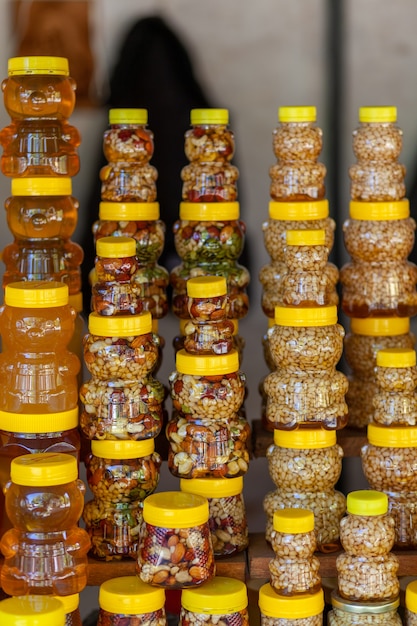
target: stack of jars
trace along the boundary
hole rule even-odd
[[[238,170],[231,162],[235,149],[233,132],[228,128],[229,116],[227,109],[193,109],[191,113],[191,128],[185,134],[185,153],[190,163],[183,168],[181,175],[183,182],[182,199],[179,218],[174,225],[174,240],[176,250],[183,262],[171,271],[170,280],[173,288],[172,305],[174,314],[182,320],[189,320],[187,289],[187,280],[197,276],[212,275],[223,276],[226,280],[229,299],[229,319],[239,320],[247,314],[249,305],[246,289],[249,282],[249,271],[237,262],[243,250],[245,230],[245,225],[239,218],[240,212],[237,189]]]
[[[340,278],[342,289],[342,309],[351,320],[350,332],[346,339],[346,359],[351,370],[347,400],[349,408],[349,426],[363,428],[371,421],[373,409],[372,398],[376,391],[375,367],[377,350],[388,348],[413,348],[415,339],[409,332],[409,318],[417,314],[417,267],[407,260],[414,244],[415,221],[410,216],[409,203],[405,196],[405,167],[397,161],[402,149],[402,131],[396,126],[397,112],[395,106],[383,107],[360,107],[359,112],[359,127],[353,132],[353,148],[357,161],[350,169],[351,189],[350,216],[343,226],[345,246],[352,259],[341,269]]]

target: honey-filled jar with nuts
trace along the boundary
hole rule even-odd
[[[370,624],[376,626],[401,626],[402,622],[401,618],[397,610],[399,606],[400,602],[399,598],[389,601],[378,602],[374,601],[366,602],[353,602],[341,597],[334,589],[331,594],[331,604],[332,608],[328,615],[328,626],[361,626]]]
[[[181,595],[181,610],[179,620],[179,626],[203,626],[207,624],[221,624],[225,626],[249,626],[248,601],[247,589],[245,583],[237,579],[220,576],[216,576],[200,587],[188,589],[184,589]]]
[[[320,429],[311,430],[303,429],[288,431],[275,429],[274,434],[274,443],[267,450],[267,457],[269,473],[277,488],[266,495],[263,505],[267,518],[265,537],[267,541],[272,542],[274,511],[288,508],[307,509],[314,513],[314,529],[318,550],[324,553],[340,549],[339,536],[340,521],[346,512],[346,498],[342,493],[334,489],[342,470],[343,449],[337,443],[335,431]]]
[[[340,521],[340,538],[344,552],[337,556],[336,563],[338,586],[338,593],[345,599],[355,601],[387,601],[397,599],[400,589],[397,574],[399,563],[397,556],[391,552],[395,538],[395,522],[393,516],[388,513],[388,496],[384,493],[373,490],[361,490],[348,493],[347,498],[347,515]]]
[[[395,522],[395,548],[417,548],[417,426],[400,426],[386,427],[379,424],[370,423],[367,431],[368,443],[363,446],[361,450],[362,467],[366,478],[373,489],[383,492],[387,495],[389,511]]]
[[[266,582],[259,590],[258,603],[260,611],[260,620],[261,626],[323,626],[324,594],[322,589],[313,594],[301,594],[297,596],[284,596],[277,594],[270,584]]]
[[[99,590],[99,610],[97,626],[136,626],[140,624],[144,626],[167,626],[167,621],[165,609],[165,594],[164,589],[146,584],[136,576],[122,576],[109,579],[102,583]]]
[[[140,543],[138,551],[137,572],[141,580],[152,585],[164,587],[168,589],[180,589],[199,586],[208,581],[215,575],[215,564],[209,524],[209,508],[207,499],[199,495],[182,492],[160,492],[149,496],[145,499],[143,507],[143,529],[140,534]]]
[[[243,496],[243,476],[226,479],[228,480],[212,478],[180,479],[180,491],[196,494],[207,498],[209,503],[209,523],[214,553],[215,557],[229,556],[247,548],[249,541],[248,529],[245,506]]]
[[[376,375],[377,391],[373,400],[374,409],[373,414],[373,421],[384,426],[417,426],[417,397],[416,393],[417,381],[416,353],[414,349],[391,348],[378,351],[376,361]]]

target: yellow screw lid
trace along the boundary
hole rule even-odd
[[[283,533],[298,534],[307,533],[314,530],[314,514],[311,510],[292,508],[286,508],[286,509],[275,510],[273,517],[273,527],[275,531]]]
[[[377,351],[376,362],[377,366],[395,368],[404,368],[416,366],[416,351],[412,349],[402,348],[390,348]]]
[[[72,194],[72,179],[68,177],[38,177],[36,178],[14,178],[11,182],[11,192],[12,196],[66,196]]]
[[[106,459],[127,459],[140,458],[151,455],[154,451],[155,447],[154,443],[154,439],[147,439],[143,440],[91,440],[91,451],[94,456]]]
[[[402,200],[387,202],[376,202],[350,201],[349,210],[349,214],[351,219],[366,221],[391,221],[405,219],[407,219],[410,215],[409,199],[402,199]]]
[[[229,113],[228,109],[221,109],[212,108],[208,109],[192,109],[190,113],[190,121],[191,125],[202,125],[200,124],[208,125],[212,124],[227,125],[229,122]]]
[[[179,216],[181,220],[198,221],[227,221],[238,220],[240,215],[240,207],[239,202],[201,203],[181,202],[180,205]]]
[[[199,495],[177,491],[170,492],[161,492],[150,495],[144,500],[143,507],[143,517],[145,522],[155,526],[159,526],[165,528],[187,528],[204,524],[208,521],[209,515],[208,499]]]
[[[69,66],[68,59],[63,57],[49,56],[23,56],[21,57],[13,57],[8,59],[8,75],[45,74],[49,74],[69,76]]]
[[[80,292],[73,294],[69,294],[68,303],[70,306],[74,308],[77,313],[79,313],[83,311],[83,296],[82,292]]]
[[[129,221],[151,221],[158,220],[160,216],[160,206],[158,202],[138,202],[136,203],[102,202],[99,205],[99,218],[102,220]]]
[[[146,125],[148,121],[148,113],[147,109],[135,108],[117,108],[109,110],[109,123],[117,125],[118,124],[131,124]]]
[[[359,122],[364,123],[378,123],[397,122],[397,107],[393,106],[364,106],[359,108]]]
[[[281,596],[276,593],[269,583],[265,583],[259,590],[259,598],[258,602],[261,613],[271,618],[295,620],[314,616],[320,614],[324,609],[324,594],[322,589],[314,594],[302,594],[294,596]]]
[[[317,246],[325,244],[325,231],[321,229],[315,230],[286,230],[286,242],[288,246]]]
[[[78,407],[66,411],[49,413],[36,413],[30,414],[16,413],[0,410],[0,430],[8,432],[25,433],[27,434],[56,433],[76,428],[78,427]]]
[[[99,604],[100,608],[110,613],[129,615],[145,614],[160,610],[165,606],[165,592],[163,588],[154,587],[141,581],[138,576],[122,576],[115,578],[109,579],[102,583],[99,590]]]
[[[237,351],[233,349],[228,354],[214,355],[198,355],[190,354],[182,349],[176,353],[176,368],[179,373],[200,376],[210,376],[230,373],[239,371],[239,360]]]
[[[96,253],[98,257],[112,258],[131,257],[136,255],[136,239],[129,237],[102,237],[96,241]]]
[[[227,615],[244,610],[248,604],[248,597],[246,585],[243,581],[237,579],[220,576],[215,576],[214,578],[206,582],[202,586],[195,588],[186,588],[182,590],[181,599],[181,605],[185,610],[202,614]]]
[[[0,602],[0,623],[4,626],[64,626],[66,619],[64,607],[62,602],[54,597],[45,595],[29,595],[8,598]]]
[[[75,457],[71,455],[62,453],[52,453],[44,452],[24,455],[16,458],[11,461],[11,467],[10,471],[11,481],[17,484],[25,486],[49,486],[66,484],[78,478],[78,472],[77,461]]]
[[[79,607],[80,597],[78,593],[66,596],[52,596],[56,599],[60,601],[63,605],[65,614],[67,615],[75,611]]]
[[[226,279],[222,276],[214,276],[209,275],[205,276],[200,276],[188,279],[187,284],[187,296],[194,298],[208,298],[227,294],[227,286]]]
[[[5,287],[4,301],[6,305],[18,308],[42,308],[59,307],[67,305],[69,301],[68,290],[68,285],[64,283],[52,281],[24,281],[20,282],[10,283]]]
[[[284,221],[309,221],[320,220],[329,217],[329,208],[328,199],[323,200],[300,202],[285,202],[269,201],[269,217],[272,219]]]
[[[225,479],[207,478],[184,479],[180,479],[180,488],[182,492],[192,493],[209,498],[220,498],[233,496],[242,493],[243,487],[243,476]]]
[[[407,585],[405,593],[405,605],[407,609],[414,613],[417,613],[417,580],[413,580]]]
[[[409,333],[410,329],[410,319],[406,317],[376,318],[350,318],[350,328],[351,332],[359,335],[372,336],[395,336]]]
[[[89,315],[88,322],[89,332],[94,335],[109,337],[134,337],[152,332],[152,317],[150,311],[146,311],[136,315],[110,316],[103,316],[94,312]]]
[[[305,429],[287,430],[289,431],[275,429],[273,434],[275,446],[276,445],[283,448],[298,449],[317,449],[330,447],[336,445],[337,441],[336,432],[333,430],[317,429],[311,430]]]
[[[403,426],[388,427],[373,423],[367,425],[367,436],[369,444],[379,447],[404,448],[412,448],[417,447],[417,426]]]
[[[281,326],[306,327],[314,327],[329,326],[337,323],[337,308],[335,304],[330,306],[314,307],[291,307],[275,306],[275,324]]]
[[[317,111],[315,106],[282,106],[278,108],[278,120],[281,122],[312,122],[316,121],[317,115]]]
[[[388,510],[388,498],[386,494],[375,490],[358,490],[347,494],[347,512],[355,515],[374,516],[386,514]]]

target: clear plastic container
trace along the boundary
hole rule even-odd
[[[348,412],[345,396],[348,387],[347,378],[342,372],[335,370],[342,353],[343,347],[344,329],[337,321],[337,306],[324,306],[322,307],[275,307],[275,325],[267,332],[271,354],[277,369],[266,376],[263,385],[267,396],[266,417],[277,429],[293,429],[301,425],[307,425],[311,428],[341,429],[347,424]]]
[[[274,444],[267,449],[268,472],[278,489],[268,493],[264,500],[264,509],[267,516],[266,540],[272,542],[273,524],[273,515],[276,510],[289,508],[308,509],[314,513],[314,526],[318,550],[326,553],[340,549],[339,536],[340,522],[346,511],[346,499],[342,493],[334,489],[342,470],[343,449],[337,444],[335,431],[298,429],[292,431],[274,430]]]
[[[1,160],[1,169],[4,175],[12,177],[33,176],[75,176],[79,170],[79,158],[77,150],[81,140],[78,130],[67,121],[74,111],[76,83],[69,75],[68,59],[62,57],[40,56],[9,57],[8,64],[8,78],[2,81],[2,88],[5,108],[11,119],[11,123],[0,131],[0,142],[3,148]]]
[[[67,626],[63,603],[56,598],[44,595],[31,595],[10,598],[0,601],[0,621],[5,626]]]
[[[166,626],[167,622],[165,610],[165,593],[162,588],[154,587],[144,583],[136,576],[122,576],[115,578],[109,579],[102,583],[99,590],[99,613],[97,626],[149,626]]]
[[[391,348],[378,351],[376,362],[376,375],[377,391],[373,400],[374,409],[373,414],[373,421],[384,426],[417,426],[417,397],[416,393],[417,381],[416,353],[414,349]]]
[[[192,109],[190,115],[191,128],[185,132],[185,154],[190,163],[181,169],[181,178],[183,182],[182,195],[183,200],[190,202],[230,202],[236,200],[238,194],[236,185],[239,174],[238,169],[230,163],[234,155],[235,145],[233,132],[228,128],[229,120],[229,113],[227,109]]]
[[[272,263],[262,266],[258,275],[259,280],[262,286],[261,303],[263,313],[269,318],[273,318],[274,316],[275,307],[281,304],[281,282],[283,277],[287,271],[285,264],[281,261],[274,261]]]
[[[368,482],[373,489],[384,492],[388,497],[389,512],[395,521],[395,548],[417,548],[417,477],[415,471],[417,460],[417,426],[402,426],[386,427],[378,424],[370,423],[367,430],[368,443],[363,446],[361,450],[362,469]]]
[[[208,520],[209,510],[207,498],[193,494],[175,491],[152,494],[145,499],[143,509],[144,524],[140,536],[137,571],[141,580],[152,585],[173,589],[179,589],[198,586],[210,580],[215,574],[214,556]]]
[[[181,595],[181,610],[179,620],[179,626],[203,626],[207,624],[219,624],[226,626],[249,626],[248,601],[248,596],[245,583],[234,578],[217,576],[201,586],[193,589],[184,589]]]
[[[120,202],[155,202],[157,197],[156,182],[158,174],[154,166],[149,164],[154,152],[153,132],[147,127],[148,117],[147,109],[109,109],[109,129],[105,131],[103,138],[103,151],[108,163],[100,169],[101,191],[101,197],[103,201]]]
[[[334,589],[331,595],[332,610],[328,614],[328,626],[361,626],[365,625],[380,626],[401,626],[402,622],[397,610],[400,603],[399,598],[391,601],[383,602],[353,602],[340,597]]]
[[[402,147],[403,132],[397,125],[397,109],[393,106],[367,106],[359,108],[359,127],[353,131],[353,149],[357,162],[349,168],[349,176],[351,180],[350,192],[352,200],[370,202],[380,202],[403,199],[406,193],[405,182],[406,167],[398,162]]]
[[[55,598],[61,602],[64,606],[65,618],[65,626],[82,626],[82,622],[81,617],[79,606],[80,598],[80,594],[73,594],[68,596],[55,596]]]
[[[270,196],[275,201],[292,201],[319,200],[325,197],[325,183],[326,167],[318,161],[322,148],[322,130],[316,124],[317,113],[315,106],[283,106],[278,108],[278,116],[279,126],[273,131],[273,150],[278,162],[270,168],[269,173],[271,179]]]
[[[260,620],[261,626],[323,626],[324,596],[322,589],[314,594],[302,594],[292,597],[288,597],[282,596],[276,593],[269,583],[265,583],[259,590],[258,602],[260,611]]]
[[[386,494],[373,490],[360,490],[349,493],[347,497],[347,515],[340,522],[340,538],[344,551],[336,558],[336,564],[339,594],[344,598],[354,601],[386,601],[396,599],[399,593],[399,581],[397,575],[399,564],[398,558],[390,552],[394,544],[395,534],[395,520],[388,512],[388,498]]]
[[[359,318],[374,317],[413,317],[417,311],[417,266],[407,260],[414,246],[416,222],[410,215],[408,199],[389,202],[370,202],[350,201],[350,217],[343,224],[344,245],[352,260],[340,269],[340,279],[342,290],[341,306],[346,315]]]
[[[414,580],[409,583],[406,588],[405,595],[405,622],[407,626],[417,626],[417,581]]]
[[[51,281],[14,282],[6,286],[3,306],[0,310],[0,324],[2,339],[2,353],[0,357],[0,405],[3,411],[15,413],[56,413],[73,409],[78,405],[78,375],[80,368],[80,362],[77,356],[69,351],[67,347],[73,335],[76,311],[68,305],[68,286],[63,283]]]
[[[373,401],[377,391],[376,372],[376,359],[378,351],[393,348],[413,349],[416,341],[414,334],[410,330],[410,318],[401,317],[381,318],[373,317],[371,318],[350,318],[350,329],[345,336],[344,345],[344,355],[350,370],[348,377],[349,387],[346,396],[349,412],[349,427],[363,428],[373,419],[374,409]]]
[[[249,541],[248,528],[243,493],[243,476],[233,478],[227,480],[212,478],[180,479],[180,491],[196,494],[207,498],[209,503],[209,523],[214,553],[215,557],[229,556],[247,548]]]
[[[120,441],[108,440],[91,442],[91,453],[85,459],[88,484],[95,498],[85,504],[83,514],[86,529],[91,539],[91,553],[94,557],[108,561],[129,557],[135,558],[137,553],[140,529],[142,522],[142,502],[149,495],[154,492],[158,484],[161,461],[160,455],[155,450],[154,439],[140,441]]]
[[[87,585],[87,553],[90,547],[90,542],[87,532],[77,525],[83,511],[85,486],[78,478],[78,467],[76,459],[69,454],[57,453],[41,453],[21,456],[12,460],[11,467],[11,481],[7,486],[5,491],[7,515],[14,527],[3,535],[0,544],[0,549],[4,556],[4,562],[1,572],[1,584],[3,591],[9,595],[43,594],[62,595],[70,595],[80,592]]]

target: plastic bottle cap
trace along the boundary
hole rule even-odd
[[[179,373],[200,376],[212,376],[231,373],[239,371],[239,360],[237,350],[231,350],[228,354],[216,355],[197,355],[191,354],[182,349],[176,353],[176,368]]]
[[[386,514],[388,510],[388,496],[384,493],[373,490],[358,490],[347,494],[347,512],[355,515],[374,516]]]
[[[126,615],[138,615],[150,613],[157,611],[163,608],[165,604],[165,592],[163,588],[154,587],[141,581],[138,576],[123,576],[107,580],[100,585],[99,593],[99,604],[100,608],[110,613]]]
[[[281,106],[278,110],[278,118],[279,122],[312,122],[316,121],[317,117],[317,111],[315,106]]]
[[[405,605],[407,609],[414,613],[417,613],[417,580],[413,580],[407,585],[405,593]]]
[[[291,307],[275,306],[275,324],[280,326],[301,327],[317,327],[333,325],[337,323],[337,308],[335,304],[330,306],[314,307]]]
[[[200,124],[208,125],[212,124],[227,125],[229,122],[229,113],[228,109],[219,109],[212,108],[208,109],[192,109],[190,113],[190,121],[191,125],[202,125]]]
[[[136,255],[136,239],[129,237],[102,237],[96,241],[96,252],[97,256],[107,258],[115,258],[132,257]]]
[[[45,595],[28,595],[8,598],[0,602],[0,623],[4,626],[64,626],[66,619],[63,603],[54,597]]]
[[[83,296],[82,292],[80,292],[73,294],[69,294],[68,301],[69,306],[73,307],[77,313],[81,313],[83,310]]]
[[[78,428],[78,407],[74,408],[66,411],[49,413],[38,413],[34,414],[16,413],[0,410],[0,431],[30,434],[56,433]]]
[[[111,125],[115,124],[131,124],[146,125],[148,121],[148,110],[140,108],[116,108],[109,110],[109,122]]]
[[[269,217],[272,219],[284,221],[309,221],[325,219],[329,216],[329,208],[328,199],[323,200],[302,202],[285,202],[269,201]]]
[[[130,440],[91,440],[91,451],[94,456],[106,459],[127,459],[140,458],[151,455],[154,451],[155,448],[154,439],[146,439],[138,441]]]
[[[376,357],[376,365],[382,367],[402,368],[413,367],[416,365],[416,351],[412,349],[402,348],[389,348],[389,349],[378,350]]]
[[[336,445],[337,441],[336,432],[333,430],[317,429],[311,430],[305,429],[287,430],[289,431],[275,429],[273,435],[275,445],[283,448],[296,449],[317,449],[330,447]]]
[[[240,215],[240,207],[239,202],[203,203],[180,202],[179,216],[181,220],[198,221],[219,221],[223,222],[228,221],[238,220]]]
[[[22,282],[9,283],[5,288],[4,301],[6,305],[18,308],[42,308],[59,307],[68,305],[69,300],[68,289],[68,285],[64,283],[52,281],[20,281]]]
[[[325,231],[321,229],[315,230],[287,230],[285,234],[286,238],[286,244],[289,246],[319,246],[325,245]]]
[[[78,609],[80,600],[80,595],[77,593],[72,595],[64,596],[52,596],[56,599],[60,601],[63,605],[65,614],[67,615],[73,612]]]
[[[214,578],[206,582],[202,586],[195,588],[186,588],[182,590],[181,599],[181,605],[185,610],[200,614],[227,615],[244,610],[248,604],[248,598],[247,589],[245,583],[237,579],[219,576],[215,576]]]
[[[145,311],[136,315],[110,316],[103,316],[94,312],[89,315],[88,322],[88,326],[89,332],[93,335],[108,337],[133,337],[146,334],[152,332],[152,317],[150,311]]]
[[[365,106],[359,108],[359,122],[364,123],[390,123],[397,121],[397,107],[393,106]]]
[[[349,208],[349,214],[351,219],[366,221],[391,221],[405,219],[407,219],[410,215],[409,199],[402,199],[402,200],[387,202],[376,202],[350,201]]]
[[[187,528],[208,523],[209,513],[208,500],[201,496],[194,494],[177,491],[172,492],[161,492],[152,494],[145,499],[143,505],[143,518],[145,522],[155,526],[159,526],[165,528]]]
[[[275,511],[273,517],[273,527],[275,531],[283,533],[296,534],[307,533],[314,530],[314,513],[310,510],[298,508],[279,509]]]
[[[234,496],[242,493],[243,487],[243,476],[225,479],[207,478],[184,479],[180,479],[180,488],[182,492],[192,493],[209,498],[220,498]]]
[[[36,178],[14,178],[11,182],[11,192],[12,196],[67,196],[72,194],[72,179],[68,177],[38,177]]]
[[[188,279],[187,282],[187,296],[194,298],[207,298],[225,295],[227,294],[227,286],[226,279],[222,276],[213,276],[209,275],[207,276],[200,276]]]
[[[351,332],[359,335],[372,336],[395,336],[409,333],[410,329],[410,319],[406,317],[376,318],[351,318],[350,323],[350,328]]]
[[[68,59],[63,57],[49,56],[23,56],[21,57],[13,57],[8,59],[8,75],[43,74],[49,74],[69,76],[69,66]]]
[[[128,203],[110,202],[101,202],[99,205],[99,219],[103,220],[126,221],[152,221],[160,219],[160,206],[158,202],[147,202]]]
[[[393,600],[377,602],[376,601],[368,602],[354,602],[341,597],[334,589],[331,594],[331,603],[333,607],[348,613],[367,615],[378,615],[393,611],[399,606],[400,602],[399,596]],[[374,621],[374,619],[370,616],[370,620]]]
[[[24,455],[16,458],[11,461],[10,477],[13,483],[25,486],[49,486],[66,484],[78,478],[78,470],[77,461],[75,457],[68,454],[60,453],[52,453],[44,452]]]
[[[391,428],[389,427],[374,423],[370,423],[367,427],[367,437],[369,444],[379,447],[404,448],[413,448],[417,447],[417,426],[405,426],[407,427],[396,426]]]
[[[279,619],[287,619],[292,620],[301,619],[314,616],[320,614],[324,609],[324,594],[322,589],[314,594],[302,594],[294,596],[281,596],[276,593],[269,583],[262,585],[259,591],[259,606],[261,613],[268,617]]]

